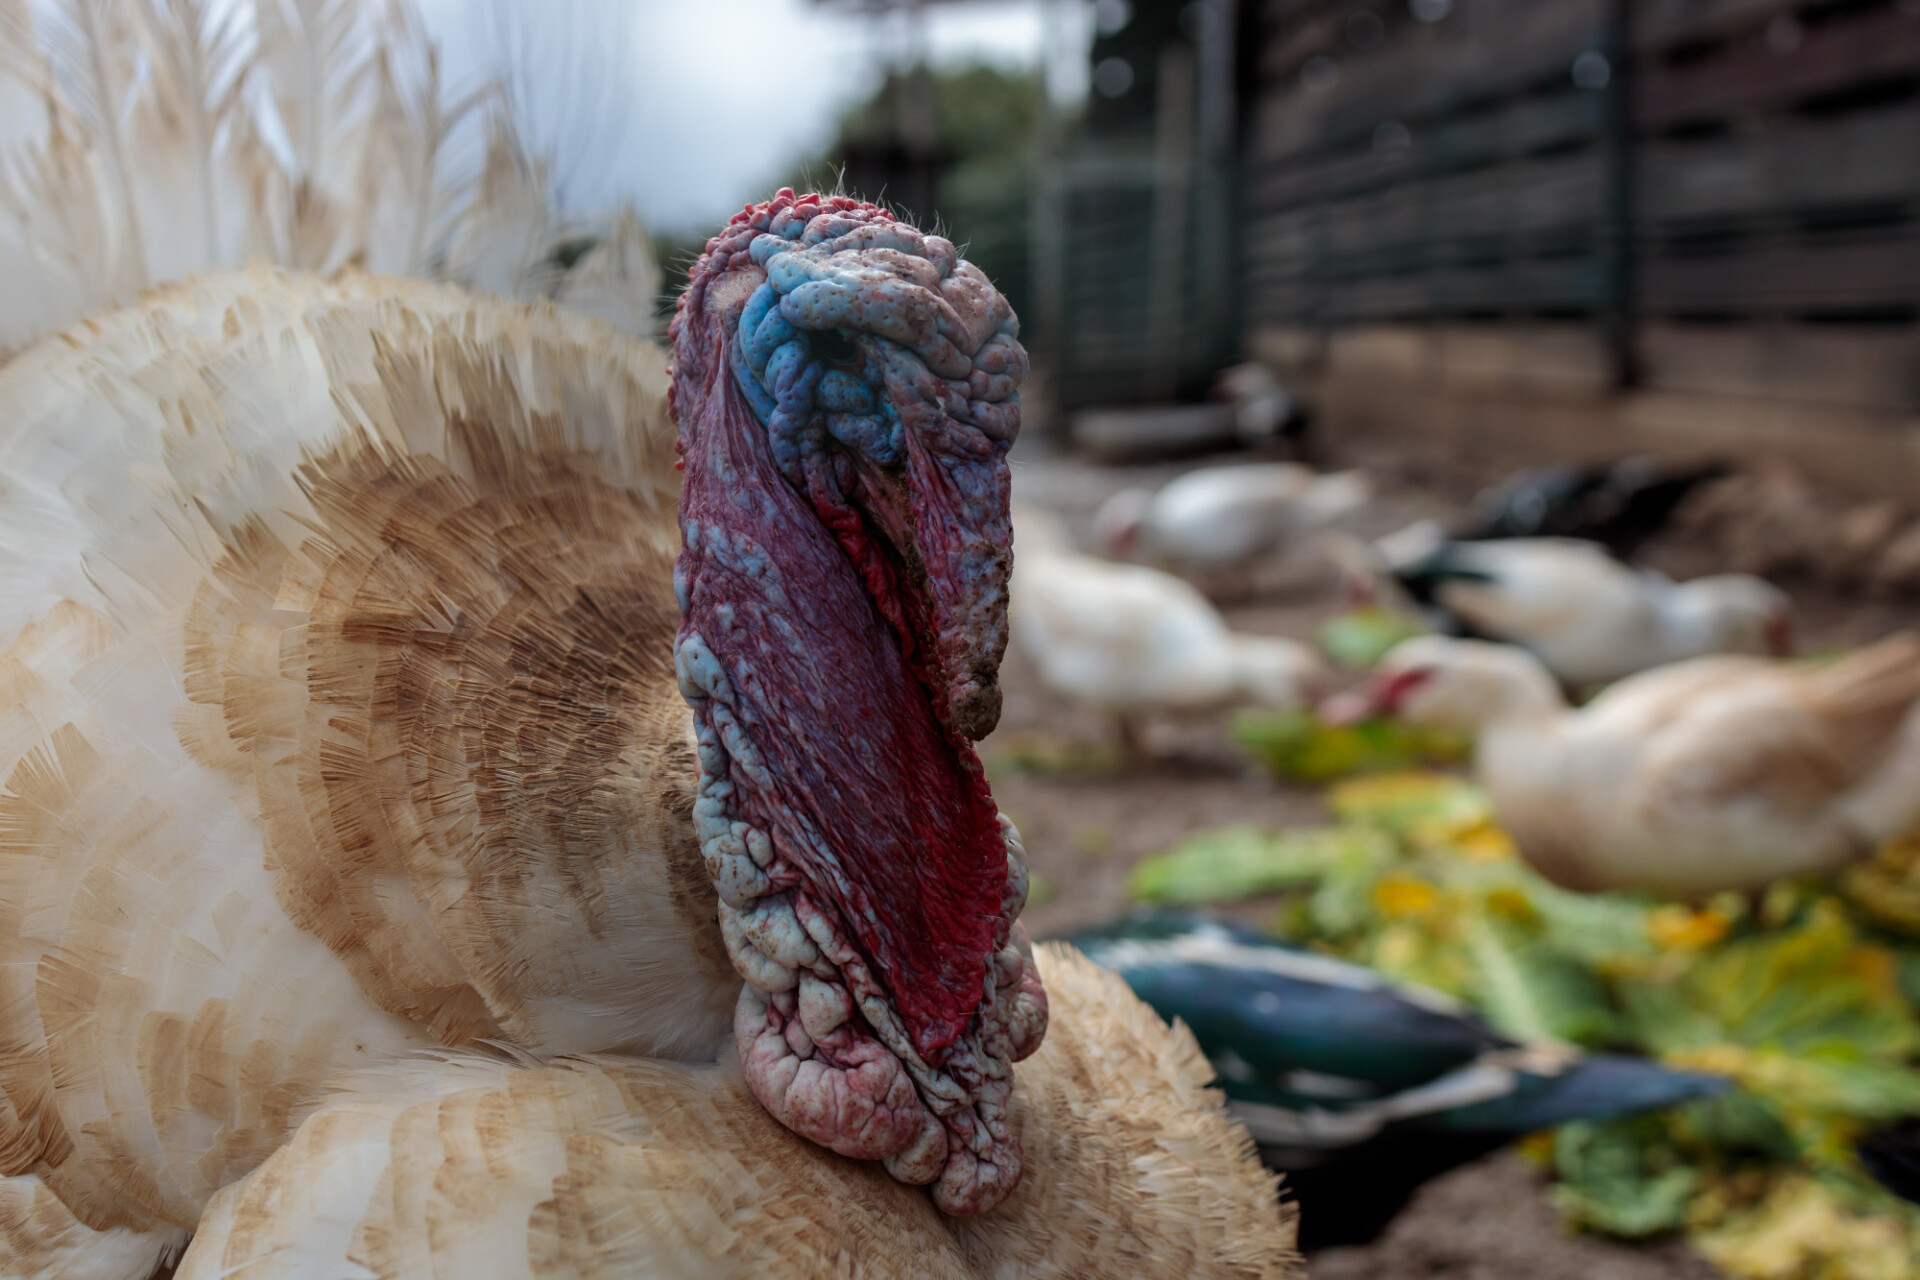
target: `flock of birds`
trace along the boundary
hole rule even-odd
[[[1148,716],[1316,705],[1476,730],[1481,774],[1526,854],[1562,884],[1704,893],[1843,862],[1920,816],[1920,645],[1901,637],[1826,666],[1785,665],[1786,600],[1753,578],[1675,583],[1621,559],[1707,474],[1624,466],[1537,474],[1492,499],[1473,530],[1344,542],[1334,526],[1371,499],[1367,478],[1282,464],[1205,470],[1107,504],[1088,556],[1045,511],[1008,508],[1023,354],[1006,301],[949,245],[854,199],[783,193],[734,217],[695,266],[667,352],[650,341],[658,272],[637,221],[560,219],[496,89],[451,99],[413,9],[348,0],[0,0],[0,622],[0,1274],[49,1280],[456,1275],[1278,1277],[1297,1274],[1296,1240],[1366,1239],[1425,1177],[1532,1130],[1705,1097],[1718,1079],[1501,1037],[1443,998],[1196,916],[1142,915],[1036,947],[1024,935],[1025,849],[994,805],[972,746],[998,717],[996,671],[1009,628],[1053,689],[1111,715],[1135,752]],[[1446,634],[1408,641],[1348,695],[1306,645],[1233,632],[1193,579],[1317,538],[1365,598],[1394,603]],[[1913,1163],[1894,1134],[1872,1149],[1879,1169]],[[1308,1236],[1258,1158],[1287,1171]],[[1567,694],[1619,681],[1576,711]]]
[[[1468,529],[1453,538],[1429,520],[1369,544],[1332,532],[1323,545],[1348,573],[1354,597],[1402,609],[1435,632],[1395,646],[1361,689],[1324,699],[1327,674],[1306,644],[1233,635],[1213,608],[1173,575],[1143,566],[1111,567],[1081,556],[1076,595],[1015,591],[1015,625],[1056,692],[1128,714],[1190,706],[1176,697],[1154,706],[1163,683],[1163,651],[1106,644],[1084,617],[1137,609],[1150,580],[1192,631],[1207,617],[1218,629],[1217,652],[1264,652],[1269,679],[1232,685],[1241,701],[1266,706],[1319,706],[1335,720],[1388,714],[1418,726],[1470,732],[1476,741],[1475,770],[1530,863],[1561,885],[1579,890],[1636,889],[1686,897],[1757,888],[1784,876],[1835,871],[1920,822],[1920,638],[1906,632],[1818,665],[1792,661],[1792,609],[1786,594],[1756,576],[1722,573],[1678,583],[1619,554],[1644,543],[1692,487],[1724,474],[1720,467],[1663,470],[1643,460],[1528,474],[1484,494]],[[1171,484],[1169,534],[1144,542],[1165,564],[1195,563],[1180,547],[1208,543],[1207,494],[1217,503],[1219,542],[1250,560],[1364,502],[1364,485],[1350,474],[1314,478],[1288,463],[1200,469]],[[1124,575],[1129,593],[1101,593],[1107,575]],[[1044,565],[1061,555],[1051,534],[1037,554]],[[1155,529],[1156,500],[1142,524]],[[1249,513],[1256,490],[1266,511]]]
[[[1682,479],[1636,460],[1576,470],[1586,483],[1566,484],[1557,469],[1498,494],[1462,535],[1449,537],[1437,521],[1425,520],[1369,544],[1333,527],[1367,503],[1372,488],[1361,473],[1319,474],[1287,462],[1220,466],[1191,471],[1156,492],[1124,489],[1103,504],[1093,519],[1099,557],[1077,551],[1057,517],[1036,507],[1024,509],[1013,626],[1056,693],[1116,717],[1126,740],[1136,740],[1138,719],[1248,705],[1287,710],[1313,704],[1329,689],[1332,675],[1315,649],[1298,641],[1235,634],[1193,581],[1283,552],[1323,555],[1341,568],[1354,601],[1397,609],[1438,633],[1485,639],[1525,649],[1557,683],[1574,692],[1689,658],[1730,653],[1785,655],[1791,651],[1792,605],[1781,591],[1751,574],[1715,575],[1681,583],[1625,560],[1598,538],[1514,535],[1517,508],[1543,512],[1539,525],[1638,540],[1667,517],[1687,489],[1719,474],[1718,468],[1687,470]],[[1665,499],[1652,510],[1633,502],[1648,488]]]
[[[1013,633],[1052,692],[1117,718],[1130,745],[1143,718],[1237,705],[1308,709],[1336,724],[1381,716],[1473,736],[1473,770],[1523,857],[1552,881],[1575,891],[1638,890],[1699,902],[1720,891],[1757,891],[1778,878],[1836,871],[1920,824],[1920,639],[1906,632],[1825,661],[1792,660],[1791,603],[1775,586],[1742,574],[1678,582],[1628,561],[1695,487],[1725,474],[1720,467],[1669,468],[1632,458],[1621,463],[1526,472],[1481,496],[1466,527],[1452,537],[1430,520],[1369,543],[1329,526],[1367,500],[1364,480],[1351,474],[1317,476],[1291,463],[1217,466],[1189,472],[1155,497],[1123,492],[1095,516],[1095,540],[1124,564],[1074,551],[1053,516],[1023,512],[1012,588]],[[1195,1029],[1239,1115],[1303,1204],[1302,1240],[1312,1245],[1369,1240],[1418,1182],[1524,1133],[1569,1119],[1602,1119],[1712,1094],[1718,1082],[1638,1061],[1578,1056],[1561,1046],[1512,1046],[1427,993],[1390,990],[1379,977],[1200,917],[1147,914],[1075,938],[1158,1008]],[[1283,553],[1327,556],[1341,569],[1353,600],[1398,611],[1429,632],[1395,644],[1357,686],[1329,696],[1332,673],[1305,642],[1238,635],[1183,574]],[[1894,1191],[1920,1200],[1920,1141],[1896,1129],[1863,1146],[1863,1159]]]

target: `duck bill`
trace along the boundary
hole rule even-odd
[[[1352,726],[1380,716],[1396,716],[1400,714],[1406,699],[1413,691],[1425,683],[1431,673],[1425,670],[1375,674],[1361,687],[1343,692],[1325,700],[1318,706],[1317,713],[1324,723],[1335,726]]]

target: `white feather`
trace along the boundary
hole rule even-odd
[[[628,211],[604,220],[608,233],[568,271],[561,250],[587,226],[557,215],[547,159],[529,152],[497,80],[453,93],[412,0],[50,0],[30,13],[31,0],[0,0],[0,265],[9,286],[0,300],[0,360],[36,338],[160,283],[258,258],[329,273],[350,264],[393,273],[438,275],[519,299],[555,298],[640,336],[650,335],[660,276],[644,230]]]

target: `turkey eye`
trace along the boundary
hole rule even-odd
[[[811,350],[818,357],[830,365],[844,367],[855,363],[858,354],[855,345],[845,334],[838,330],[821,330],[809,333],[808,337]]]

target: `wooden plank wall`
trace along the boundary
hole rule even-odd
[[[1431,317],[1595,314],[1609,298],[1606,246],[1606,93],[1577,87],[1569,74],[1576,57],[1606,41],[1607,0],[1459,0],[1444,21],[1418,23],[1405,6],[1322,0],[1270,0],[1256,11],[1260,52],[1246,140],[1244,261],[1248,277],[1247,310],[1251,323],[1344,325]]]
[[[1826,0],[1638,0],[1634,31],[1636,69],[1631,108],[1636,134],[1637,294],[1644,379],[1649,386],[1920,410],[1920,5],[1910,0]]]
[[[1920,409],[1920,0],[1271,0],[1247,0],[1242,253],[1250,346],[1316,352],[1367,347],[1362,331],[1427,331],[1426,368],[1476,326],[1490,339],[1538,328],[1587,333],[1590,359],[1621,384],[1908,410]],[[1604,86],[1593,73],[1596,55],[1608,59]]]

